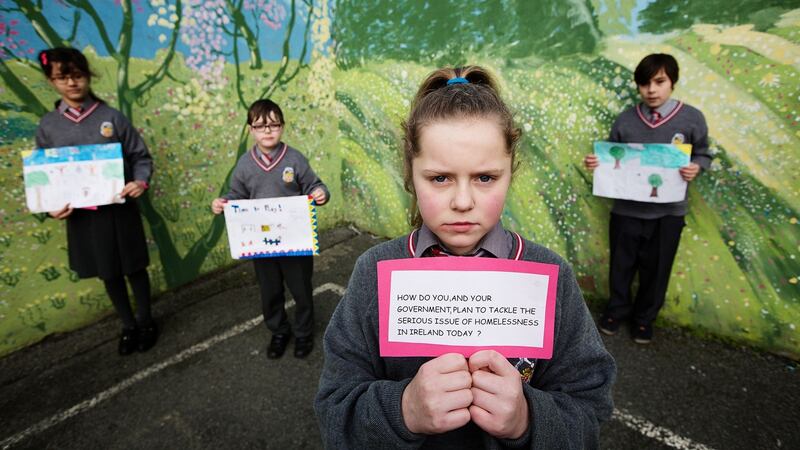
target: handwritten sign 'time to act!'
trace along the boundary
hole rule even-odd
[[[381,356],[437,356],[447,353],[460,353],[468,357],[481,349],[494,349],[509,358],[520,357],[548,359],[552,357],[555,309],[558,269],[557,265],[489,258],[442,257],[379,261],[378,276],[380,347]]]
[[[315,255],[319,253],[316,212],[312,199],[307,196],[292,196],[249,200],[231,200],[226,203],[224,211],[231,255],[235,259],[248,259],[269,257]]]

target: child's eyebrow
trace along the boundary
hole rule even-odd
[[[491,169],[475,170],[470,172],[470,176],[483,175],[499,175],[505,172],[505,169],[499,168],[493,168]],[[420,172],[424,175],[450,175],[453,173],[451,170],[442,168],[441,169],[433,168],[431,169],[424,169]]]

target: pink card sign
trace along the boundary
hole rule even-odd
[[[477,351],[485,349],[496,350],[508,358],[519,357],[547,359],[552,357],[558,265],[492,258],[440,257],[387,260],[378,262],[378,279],[380,354],[385,357],[422,356],[437,356],[447,353],[460,353],[468,357]]]

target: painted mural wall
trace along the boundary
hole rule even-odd
[[[657,51],[675,54],[683,70],[674,96],[702,109],[708,121],[715,159],[711,169],[690,188],[691,205],[662,316],[663,320],[800,359],[800,211],[800,0],[653,0],[432,1],[187,0],[0,0],[0,246],[0,356],[53,334],[73,330],[113,311],[98,280],[78,280],[67,265],[63,224],[25,211],[20,150],[32,148],[35,125],[57,98],[37,68],[34,54],[48,46],[71,45],[85,51],[99,77],[92,82],[97,94],[132,119],[153,152],[156,169],[150,192],[139,202],[146,220],[154,289],[159,292],[187,283],[204,273],[231,264],[221,219],[210,214],[209,201],[227,190],[227,180],[238,156],[249,146],[245,125],[246,106],[257,98],[273,98],[284,108],[288,123],[285,140],[304,151],[332,191],[332,202],[319,212],[322,229],[347,220],[378,235],[395,236],[407,231],[408,198],[402,188],[399,125],[421,78],[440,65],[478,63],[494,70],[524,132],[521,161],[503,217],[506,226],[565,255],[572,263],[587,297],[602,301],[607,295],[607,225],[610,202],[591,196],[591,177],[580,164],[594,141],[605,139],[614,117],[638,98],[631,71],[642,56]]]

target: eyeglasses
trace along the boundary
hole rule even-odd
[[[60,84],[66,84],[70,80],[77,82],[81,82],[86,78],[86,74],[80,73],[75,73],[71,74],[55,76],[50,78],[53,82]]]
[[[273,124],[250,125],[251,129],[258,132],[271,132],[278,131],[282,128],[283,124],[279,123],[271,123]]]

